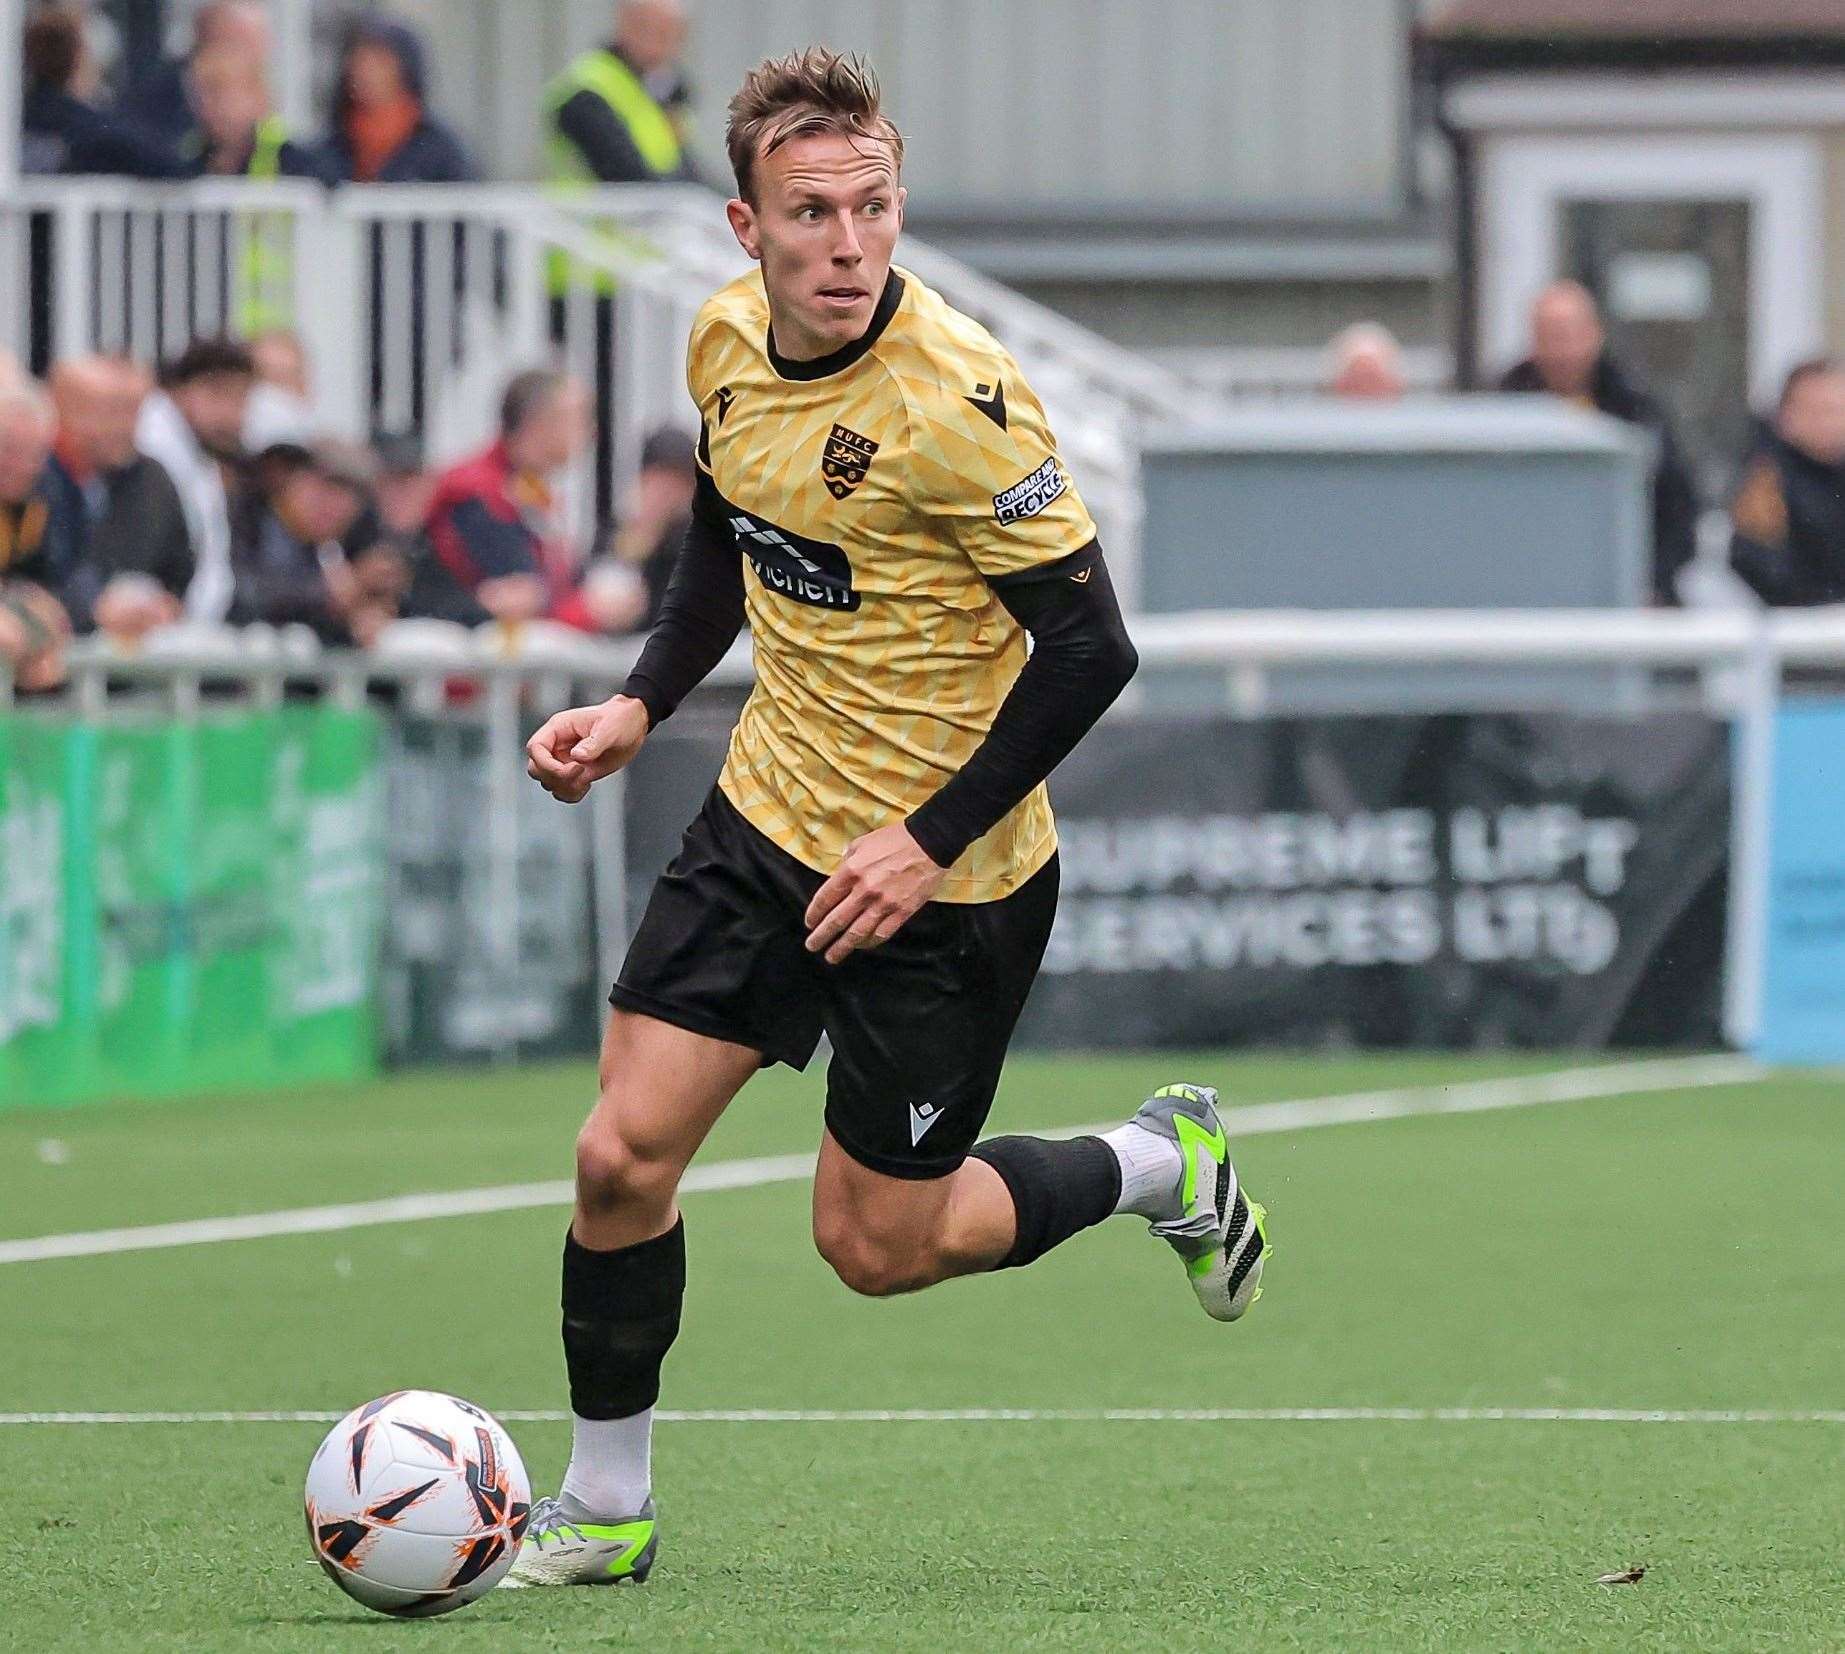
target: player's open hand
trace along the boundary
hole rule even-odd
[[[810,930],[806,945],[809,952],[824,953],[827,964],[839,964],[854,951],[888,941],[935,893],[947,873],[923,851],[901,822],[860,837],[849,846],[836,871],[816,893],[804,916]]]
[[[580,802],[594,783],[623,768],[639,750],[649,730],[648,715],[641,701],[619,694],[601,705],[575,708],[553,715],[527,743],[528,774],[562,803]]]

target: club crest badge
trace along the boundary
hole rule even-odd
[[[826,487],[835,499],[843,501],[865,480],[871,460],[878,451],[879,444],[835,422],[823,450],[821,472]]]

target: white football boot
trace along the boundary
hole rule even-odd
[[[1261,1282],[1269,1251],[1265,1207],[1246,1198],[1227,1152],[1226,1136],[1216,1108],[1217,1094],[1212,1087],[1181,1083],[1161,1087],[1137,1110],[1132,1124],[1177,1143],[1185,1168],[1175,1195],[1175,1215],[1150,1223],[1151,1232],[1165,1239],[1181,1257],[1194,1290],[1206,1313],[1221,1322],[1237,1321],[1261,1296]]]
[[[658,1549],[656,1510],[650,1497],[636,1515],[613,1523],[570,1519],[556,1497],[537,1500],[519,1553],[500,1588],[571,1585],[643,1584],[652,1569]]]

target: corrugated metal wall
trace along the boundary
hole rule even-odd
[[[756,0],[719,26],[714,7],[701,13],[693,57],[702,86],[701,125],[713,154],[721,124],[721,97],[759,57],[815,40],[869,54],[910,141],[906,181],[934,210],[1038,206],[1063,212],[1102,210],[1192,211],[1337,208],[1390,204],[1399,185],[1401,113],[1406,84],[1402,16],[1398,0],[882,0]]]
[[[911,143],[906,180],[931,212],[1148,213],[1185,216],[1268,211],[1303,213],[1388,210],[1400,200],[1407,79],[1404,0],[695,0],[691,64],[699,89],[700,153],[714,172],[721,171],[723,103],[747,67],[765,55],[817,41],[870,54]],[[400,0],[399,9],[432,27],[444,103],[502,177],[529,174],[536,165],[537,90],[573,49],[608,35],[612,0]]]

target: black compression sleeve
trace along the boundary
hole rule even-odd
[[[1006,608],[1033,637],[1033,652],[1000,707],[988,736],[960,770],[907,820],[909,831],[932,860],[945,868],[1030,793],[1076,745],[1131,679],[1138,664],[1098,544],[1094,542],[1053,564],[989,582]]]
[[[650,727],[657,727],[718,664],[744,624],[744,591],[740,556],[724,514],[721,495],[701,469],[691,519],[655,625],[621,692],[642,701],[647,710]]]

